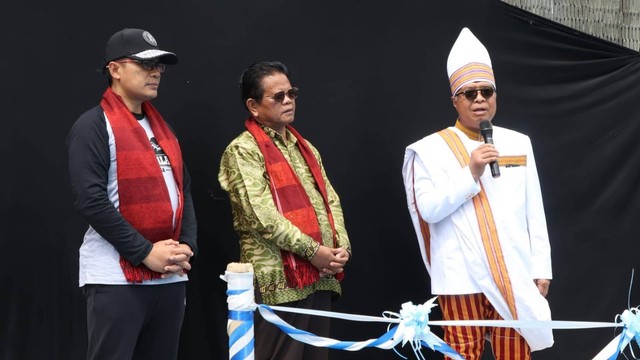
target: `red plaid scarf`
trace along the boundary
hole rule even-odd
[[[265,160],[266,171],[270,180],[270,188],[276,206],[281,214],[307,235],[313,238],[317,243],[322,244],[322,238],[317,216],[308,196],[297,175],[280,151],[254,118],[250,118],[245,121],[245,126],[255,139]],[[281,250],[284,270],[289,287],[303,288],[316,282],[320,279],[319,270],[308,261],[286,250]],[[337,236],[332,213],[329,205],[326,187],[319,163],[304,138],[291,126],[286,127],[297,139],[297,145],[314,178],[318,190],[322,196],[333,234],[334,247],[337,247]],[[344,273],[336,274],[336,279],[340,280],[344,279]]]
[[[146,115],[157,142],[169,158],[179,194],[179,205],[176,211],[176,227],[173,226],[173,210],[164,178],[146,132],[141,126],[119,96],[107,87],[100,105],[105,112],[114,134],[116,146],[118,192],[119,196],[119,210],[122,216],[143,236],[151,242],[168,239],[179,240],[182,218],[183,190],[183,165],[181,152],[177,139],[156,109],[147,100],[142,105],[142,109]],[[142,264],[135,266],[121,256],[120,264],[128,282],[139,283],[143,281],[160,278],[161,274],[153,271]]]

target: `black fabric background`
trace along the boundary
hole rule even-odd
[[[181,63],[165,72],[156,105],[178,134],[193,180],[193,193],[199,224],[200,253],[190,274],[187,311],[181,338],[180,359],[227,359],[225,283],[219,279],[227,263],[238,259],[237,237],[232,229],[229,205],[217,182],[219,159],[228,142],[243,129],[244,112],[236,82],[243,68],[254,61],[278,59],[290,66],[292,82],[301,89],[295,127],[321,151],[328,175],[341,197],[353,248],[342,297],[335,310],[356,314],[379,315],[386,310],[398,312],[403,302],[421,303],[430,298],[429,279],[422,264],[405,201],[401,172],[404,146],[455,122],[456,115],[450,102],[446,66],[447,55],[461,28],[467,25],[490,51],[498,89],[498,113],[493,123],[531,135],[541,180],[553,253],[554,277],[548,299],[556,320],[610,321],[630,305],[638,306],[640,286],[636,279],[629,295],[632,268],[637,267],[640,163],[640,115],[637,86],[640,81],[639,53],[539,18],[494,0],[442,2],[414,1],[208,1],[99,3],[74,0],[55,2],[7,2],[0,13],[2,131],[1,138],[0,235],[0,359],[83,359],[86,346],[84,300],[77,286],[78,250],[86,225],[74,209],[66,168],[65,134],[78,116],[98,102],[107,80],[95,74],[108,36],[125,26],[149,29],[162,47],[177,52]],[[535,359],[590,359],[617,334],[611,329],[557,331],[555,347],[538,353]],[[333,338],[358,341],[379,336],[386,331],[385,325],[334,321]],[[369,359],[398,358],[391,351],[369,349],[354,353],[333,351],[333,359]],[[426,349],[427,358],[441,358]],[[440,319],[437,308],[431,318]],[[414,356],[404,347],[402,354]]]

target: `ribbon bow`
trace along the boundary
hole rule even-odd
[[[464,360],[458,354],[439,338],[430,331],[429,325],[429,316],[431,309],[437,306],[435,302],[438,297],[434,297],[423,304],[414,305],[412,302],[403,303],[399,313],[385,312],[385,316],[395,317],[400,320],[396,333],[402,338],[402,346],[409,342],[416,358],[424,360],[425,358],[420,351],[423,345],[434,351],[440,352],[454,359]],[[405,357],[401,355],[396,351],[398,355],[406,359]]]
[[[635,340],[640,347],[640,307],[632,308],[624,310],[622,314],[616,317],[619,318],[625,329],[625,335],[628,340]],[[621,341],[618,347],[618,352],[622,352],[624,348],[623,342]],[[631,353],[634,359],[637,358],[634,353],[632,348],[629,347]]]
[[[626,328],[633,333],[633,337],[640,346],[640,316],[639,311],[640,311],[638,307],[632,308],[624,311],[619,317],[619,318]]]
[[[438,306],[435,304],[436,296],[423,304],[414,305],[412,302],[403,303],[400,312],[400,317],[401,321],[398,327],[398,333],[403,335],[402,343],[403,347],[409,341],[414,351],[421,349],[422,341],[427,346],[433,350],[435,345],[441,343],[430,331],[428,324],[429,320],[429,315],[433,307]]]

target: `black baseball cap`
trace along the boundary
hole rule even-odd
[[[138,60],[158,59],[159,62],[172,65],[178,63],[178,58],[175,53],[159,49],[155,38],[147,31],[141,29],[125,28],[112,35],[108,41],[105,50],[104,57],[103,72],[109,62],[126,57]]]

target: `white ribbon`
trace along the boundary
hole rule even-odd
[[[290,336],[298,341],[315,346],[350,351],[357,351],[367,347],[375,347],[383,349],[394,349],[401,341],[403,346],[409,342],[414,353],[418,359],[425,360],[420,351],[423,345],[456,360],[464,360],[457,352],[448,346],[445,342],[429,331],[428,320],[430,309],[434,307],[435,297],[425,304],[416,306],[409,302],[404,304],[400,313],[385,312],[385,315],[394,317],[377,317],[357,315],[326,311],[275,306],[258,305],[258,309],[265,320],[274,324]],[[329,338],[317,336],[308,332],[294,328],[275,314],[273,310],[295,313],[338,318],[345,320],[373,322],[400,323],[397,327],[392,328],[378,338],[358,342],[350,341],[341,341]]]
[[[625,349],[629,342],[634,339],[640,341],[640,308],[632,308],[615,317],[618,322],[559,321],[561,320],[541,321],[495,320],[428,320],[428,314],[435,305],[435,297],[423,304],[414,306],[411,302],[403,304],[400,313],[385,311],[386,315],[392,317],[380,317],[357,315],[344,313],[275,306],[269,307],[274,310],[335,318],[354,321],[395,323],[399,324],[394,337],[392,346],[384,347],[376,346],[380,348],[392,348],[400,342],[404,346],[408,341],[419,358],[424,359],[419,352],[420,344],[425,345],[432,349],[436,345],[443,341],[429,331],[429,326],[474,326],[512,328],[549,328],[559,330],[623,327],[623,332],[609,343],[593,360],[612,360]],[[339,342],[336,340],[330,339],[330,343]],[[301,339],[311,339],[308,337],[301,337]],[[348,349],[352,351],[356,348]]]
[[[432,332],[428,326],[472,326],[514,328],[582,329],[618,327],[623,331],[598,353],[592,360],[615,360],[634,338],[640,347],[640,307],[631,308],[616,316],[614,322],[561,321],[477,320],[435,321],[428,319],[432,308],[436,306],[434,297],[423,304],[415,305],[410,302],[404,303],[399,313],[387,311],[383,312],[384,317],[358,315],[336,312],[277,306],[257,305],[253,300],[253,293],[247,290],[251,288],[252,272],[242,277],[238,286],[230,286],[228,299],[230,313],[238,313],[259,310],[264,319],[276,325],[296,340],[315,346],[351,351],[357,351],[366,347],[375,347],[383,349],[394,349],[400,342],[403,346],[409,343],[416,357],[421,360],[425,359],[421,352],[422,345],[458,360],[465,360]],[[294,328],[275,314],[273,310],[354,321],[367,322],[380,322],[397,325],[378,338],[358,342],[337,340],[319,336]],[[252,322],[250,332],[241,336],[253,339]],[[247,345],[247,341],[239,341],[233,348]],[[228,281],[230,274],[226,273],[221,279]],[[636,359],[632,349],[631,354]]]

